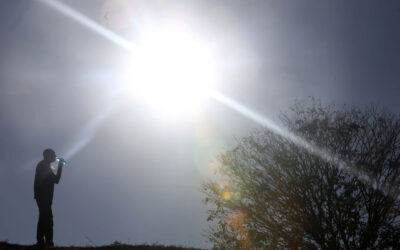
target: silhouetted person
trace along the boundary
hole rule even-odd
[[[52,170],[50,164],[56,160],[56,156],[55,152],[51,149],[46,149],[43,153],[44,159],[38,163],[36,169],[34,185],[34,197],[37,203],[39,211],[39,217],[37,227],[37,246],[43,246],[45,245],[50,246],[54,246],[53,239],[53,225],[52,204],[54,189],[54,184],[58,184],[60,180],[62,171],[63,164],[60,160],[58,167],[57,173],[55,176]],[[43,241],[45,237],[46,241]]]

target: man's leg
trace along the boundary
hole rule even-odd
[[[44,228],[45,230],[44,223],[44,209],[43,204],[39,201],[41,200],[36,199],[36,204],[37,202],[39,212],[39,216],[37,226],[37,236],[36,234],[37,240],[37,245],[41,245],[40,246],[44,245],[44,238],[43,240],[44,234]]]
[[[53,220],[52,207],[51,209],[52,204],[50,200],[46,203],[45,216],[46,218],[44,234],[46,239],[46,245],[49,246],[54,246],[53,237]]]

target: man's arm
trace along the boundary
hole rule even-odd
[[[62,172],[63,165],[62,163],[58,165],[58,167],[54,182],[56,183],[54,184],[58,184],[60,180]]]

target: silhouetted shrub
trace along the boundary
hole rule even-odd
[[[387,248],[400,249],[400,218],[399,195],[400,171],[400,117],[383,109],[375,107],[364,108],[327,106],[313,99],[312,104],[308,105],[301,103],[296,104],[289,115],[282,116],[282,122],[288,131],[278,134],[266,129],[260,129],[240,141],[236,148],[223,154],[218,157],[215,179],[204,184],[205,202],[208,206],[208,220],[211,224],[207,236],[217,249],[280,249],[284,248],[329,249],[380,249]]]

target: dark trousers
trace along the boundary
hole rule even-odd
[[[37,227],[37,243],[43,245],[44,245],[44,237],[46,240],[46,245],[53,245],[53,219],[52,210],[51,205],[52,207],[52,201],[49,199],[36,199],[39,211],[39,217]]]

